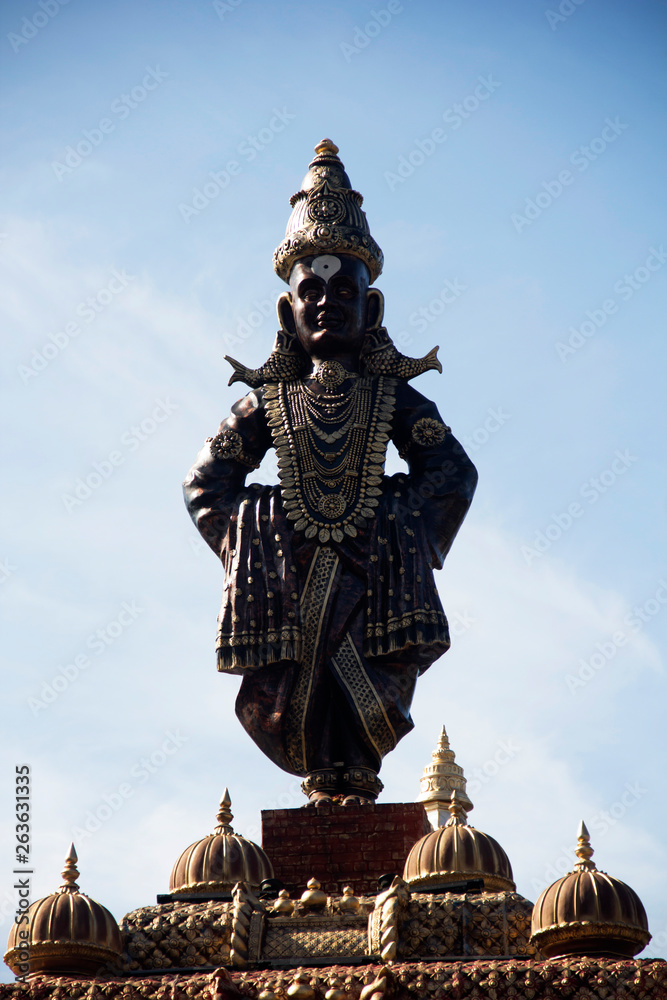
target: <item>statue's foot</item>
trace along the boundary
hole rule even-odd
[[[374,799],[355,794],[352,794],[347,796],[343,799],[342,806],[361,806],[374,804]]]
[[[320,806],[332,803],[333,800],[331,795],[325,792],[319,791],[315,791],[310,794],[307,806],[314,807]]]

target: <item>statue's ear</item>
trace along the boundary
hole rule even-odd
[[[281,329],[293,336],[296,334],[296,329],[293,315],[291,294],[288,292],[282,292],[277,301],[277,313]]]
[[[371,332],[376,330],[382,325],[384,310],[384,297],[382,292],[376,288],[370,288],[367,292],[367,331]]]

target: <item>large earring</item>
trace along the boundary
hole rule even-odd
[[[437,357],[437,346],[420,359],[415,359],[404,356],[397,350],[386,329],[382,324],[384,309],[384,297],[378,289],[369,289],[369,292],[379,297],[377,320],[367,330],[359,357],[365,374],[375,376],[384,375],[409,380],[431,369],[442,372],[442,367]]]
[[[308,367],[307,358],[296,336],[296,332],[289,329],[284,306],[289,305],[291,312],[291,296],[285,291],[279,296],[276,306],[280,327],[277,332],[272,352],[266,362],[259,369],[250,369],[229,356],[224,357],[232,366],[234,370],[228,384],[240,381],[254,388],[267,384],[296,379],[306,372]]]

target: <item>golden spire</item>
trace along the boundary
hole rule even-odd
[[[455,788],[451,793],[450,802],[448,809],[450,816],[445,825],[448,827],[452,826],[467,825],[467,814],[462,802],[461,795]]]
[[[456,792],[457,809],[461,809],[465,818],[465,814],[473,809],[473,804],[466,793],[466,781],[463,770],[455,761],[455,755],[450,745],[444,724],[432,755],[432,762],[425,767],[420,783],[420,794],[416,800],[423,803],[433,830],[450,824],[451,817],[447,814],[451,812],[452,793]]]
[[[219,810],[216,817],[218,821],[218,825],[214,828],[214,834],[218,835],[223,834],[232,834],[233,830],[230,824],[233,817],[231,810],[231,799],[227,788],[225,788],[219,806]]]
[[[64,880],[63,884],[59,887],[58,892],[63,893],[79,893],[79,886],[76,881],[80,874],[76,866],[78,858],[73,843],[70,846],[68,854],[65,862],[65,866],[61,874]]]
[[[595,863],[591,859],[594,851],[591,845],[589,832],[585,824],[582,819],[578,832],[578,842],[575,853],[579,860],[575,865],[575,870],[582,871],[597,871]]]
[[[318,143],[315,147],[315,151],[319,156],[326,153],[335,155],[339,153],[339,149],[332,140],[325,138]]]

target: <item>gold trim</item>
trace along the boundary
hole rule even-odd
[[[394,730],[386,714],[384,707],[370,681],[351,636],[347,633],[339,649],[332,659],[332,664],[351,696],[370,742],[381,759],[395,747],[398,741]]]
[[[324,621],[327,606],[339,564],[339,558],[331,548],[318,546],[313,557],[301,600],[302,638],[302,656],[286,719],[286,731],[285,748],[287,757],[296,773],[307,773],[308,769],[305,731],[306,717],[309,705],[316,656]]]

